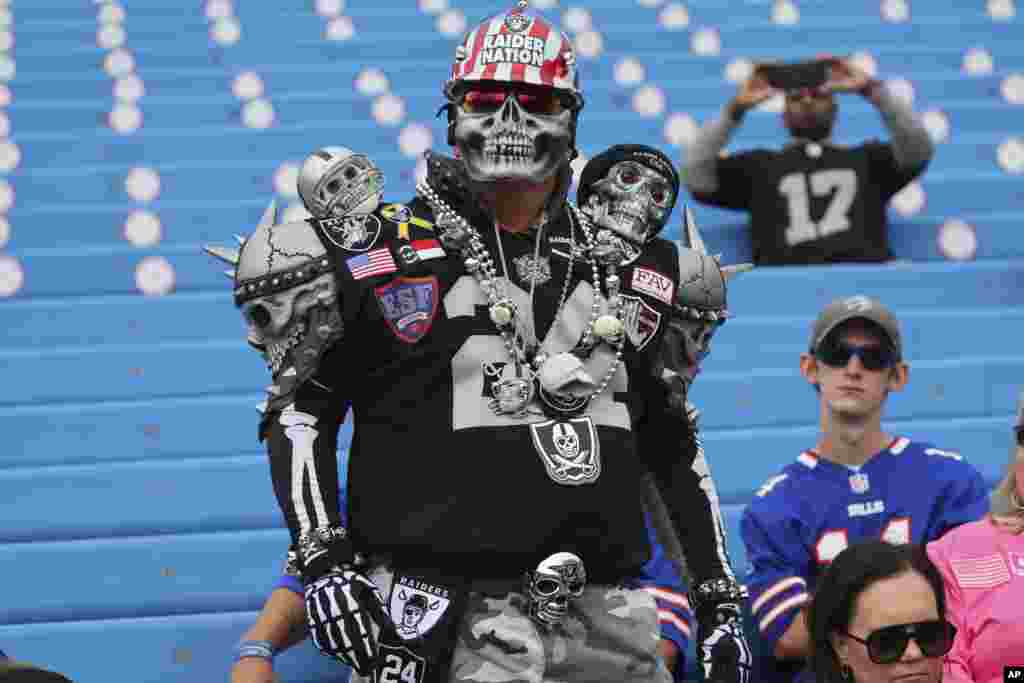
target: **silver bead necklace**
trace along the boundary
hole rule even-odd
[[[615,357],[601,379],[588,394],[560,393],[558,383],[567,377],[577,379],[587,376],[578,357],[569,351],[549,356],[540,340],[530,349],[518,333],[517,309],[507,292],[501,290],[495,264],[478,231],[446,202],[424,179],[417,184],[417,192],[433,209],[439,239],[447,250],[460,252],[467,272],[473,275],[488,301],[490,318],[497,328],[516,371],[515,376],[497,381],[494,386],[495,400],[491,404],[497,413],[517,417],[526,415],[529,402],[538,394],[549,415],[563,417],[578,414],[611,383],[621,363],[625,340],[620,280],[616,271],[624,256],[622,251],[610,247],[612,240],[610,232],[602,230],[595,241],[589,221],[574,205],[568,204],[572,242],[575,243],[575,225],[579,225],[586,242],[584,251],[591,254],[593,298],[590,318],[581,341],[581,348],[591,351],[602,340],[615,350]],[[575,253],[571,252],[560,299],[546,339],[559,323],[566,305],[573,270]],[[609,313],[601,315],[600,266],[604,265]],[[506,284],[508,280],[507,265],[498,229],[495,224],[495,234]],[[539,230],[535,247],[535,259],[539,254],[541,235]],[[530,303],[532,308],[536,286],[531,282]]]

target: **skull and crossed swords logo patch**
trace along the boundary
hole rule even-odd
[[[595,426],[590,417],[585,416],[564,420],[550,420],[530,425],[533,442],[550,478],[558,484],[573,486],[594,483],[601,473],[600,444]]]

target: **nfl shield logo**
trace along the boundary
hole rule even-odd
[[[637,296],[620,295],[623,302],[622,307],[622,313],[626,334],[629,340],[638,351],[643,350],[658,330],[661,320],[661,314]]]
[[[550,478],[558,484],[574,486],[592,483],[596,481],[601,472],[600,445],[595,426],[589,417],[579,417],[563,421],[553,420],[531,424],[530,428],[534,444]]]
[[[439,284],[436,276],[415,278],[411,277],[400,277],[375,289],[376,298],[385,321],[397,338],[404,342],[412,344],[416,343],[428,333],[436,316],[438,305]]]
[[[859,472],[848,477],[851,489],[854,493],[861,494],[869,490],[869,481],[867,475]]]
[[[450,604],[449,592],[446,588],[431,584],[411,576],[396,574],[390,596],[389,612],[396,628],[397,633],[402,640],[411,640],[422,637],[438,623]]]

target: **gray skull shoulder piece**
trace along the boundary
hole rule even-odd
[[[343,336],[343,325],[338,302],[339,292],[331,261],[323,244],[311,226],[304,221],[276,224],[276,210],[273,201],[263,215],[254,233],[247,238],[239,238],[242,247],[238,251],[206,246],[207,252],[233,265],[234,298],[246,321],[250,344],[263,351],[275,383],[268,390],[271,407],[284,404],[298,387],[313,376],[324,353]]]
[[[581,558],[571,552],[558,552],[543,560],[534,571],[528,574],[527,583],[530,616],[540,625],[550,627],[560,624],[568,614],[569,602],[582,596],[586,583],[586,572]]]
[[[577,193],[577,200],[581,209],[598,225],[613,232],[636,248],[640,248],[656,236],[667,222],[677,200],[680,182],[678,173],[670,157],[656,148],[638,144],[617,144],[590,159],[581,171]]]
[[[700,364],[710,352],[712,338],[717,330],[730,316],[727,304],[727,282],[736,275],[752,268],[751,263],[723,267],[717,258],[708,253],[690,209],[684,211],[684,240],[679,246],[679,267],[680,279],[665,337],[662,378],[672,389],[679,409],[685,411],[685,397],[689,384],[693,381]]]

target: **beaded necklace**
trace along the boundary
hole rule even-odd
[[[492,389],[495,399],[490,405],[497,413],[512,417],[522,417],[529,414],[528,406],[535,396],[539,397],[545,413],[554,418],[564,418],[581,413],[594,397],[602,393],[611,382],[621,363],[625,341],[620,279],[617,270],[625,255],[620,244],[608,230],[600,230],[595,238],[590,220],[572,204],[567,203],[572,243],[576,238],[576,225],[580,228],[586,243],[581,252],[590,256],[594,294],[589,321],[579,345],[572,351],[550,355],[544,350],[545,342],[561,319],[568,297],[576,250],[571,250],[561,295],[553,320],[544,341],[529,344],[518,334],[516,320],[519,312],[507,292],[508,273],[497,225],[494,230],[505,278],[498,278],[494,260],[477,230],[445,201],[424,179],[417,184],[417,194],[432,207],[440,240],[448,251],[460,253],[467,272],[473,275],[488,302],[490,318],[502,339],[516,375],[496,381]],[[615,350],[615,356],[600,381],[596,383],[583,370],[581,358],[587,358],[601,340]],[[609,313],[601,314],[600,266],[605,266],[605,282]],[[590,387],[588,391],[566,391],[568,384]],[[535,247],[535,259],[539,254],[542,229],[538,229]],[[530,288],[530,304],[532,308],[536,282]]]

